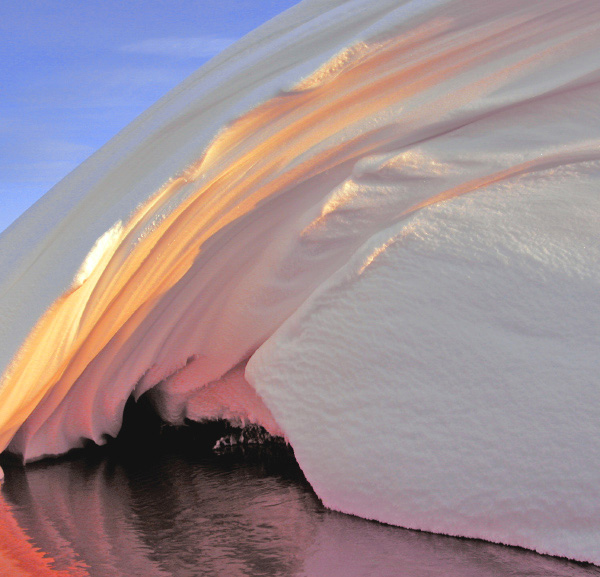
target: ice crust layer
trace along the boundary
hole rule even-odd
[[[126,398],[148,393],[165,420],[224,418],[240,424],[257,423],[289,440],[308,479],[327,507],[392,524],[515,545],[600,564],[600,298],[600,5],[594,0],[547,0],[536,2],[307,0],[243,38],[166,96],[60,183],[0,236],[0,446],[31,460],[64,452],[90,439],[100,443],[119,431]]]

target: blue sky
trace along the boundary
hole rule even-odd
[[[262,23],[295,4],[298,0],[143,0],[3,0],[0,24],[0,232],[57,182],[149,106],[215,54]]]

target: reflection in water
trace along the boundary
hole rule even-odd
[[[477,577],[530,576],[600,576],[600,569],[479,541],[444,537],[387,526],[325,510],[294,468],[284,458],[259,461],[256,453],[205,456],[165,453],[146,458],[89,457],[41,464],[25,469],[9,466],[0,498],[0,574],[10,576],[145,577],[213,575],[242,576],[411,576]]]

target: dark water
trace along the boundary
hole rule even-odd
[[[598,568],[538,555],[524,550],[400,529],[324,510],[284,449],[268,453],[258,450],[211,455],[170,448],[151,455],[95,453],[28,467],[8,466],[0,500],[0,575],[124,577],[186,576],[408,576],[413,577],[600,576]]]

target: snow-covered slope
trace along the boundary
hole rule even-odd
[[[600,6],[593,0],[547,0],[536,2],[308,0],[267,24],[223,53],[163,99],[59,184],[0,237],[0,445],[31,460],[118,433],[126,398],[148,392],[167,421],[221,417],[262,424],[273,433],[286,435],[317,494],[331,508],[399,525],[520,545],[544,552],[600,563],[600,360],[600,249],[598,229],[600,221]]]

